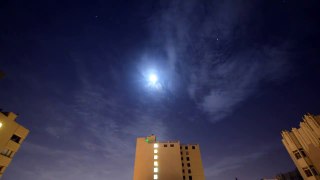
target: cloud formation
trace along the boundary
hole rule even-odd
[[[163,8],[160,13],[155,15],[151,28],[154,34],[154,41],[162,43],[164,51],[166,52],[168,68],[172,77],[171,84],[179,84],[184,83],[191,99],[197,104],[199,109],[211,116],[210,121],[215,122],[221,120],[229,115],[244,101],[259,89],[260,82],[269,82],[281,80],[287,72],[290,65],[288,61],[287,46],[285,42],[271,45],[269,42],[261,42],[257,44],[252,44],[251,39],[255,37],[253,29],[260,28],[259,24],[255,24],[253,16],[254,11],[252,7],[254,3],[244,2],[239,3],[232,1],[226,1],[222,3],[190,1],[187,2],[178,0],[160,4]]]

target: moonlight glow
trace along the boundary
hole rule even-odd
[[[149,77],[149,83],[152,84],[156,84],[158,80],[158,78],[156,74],[151,74]]]

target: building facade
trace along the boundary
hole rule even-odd
[[[320,115],[316,116],[308,114],[303,117],[303,121],[300,124],[300,128],[294,128],[290,131],[282,131],[282,141],[289,154],[300,173],[304,180],[320,180],[319,171],[320,173]]]
[[[137,138],[133,180],[198,180],[205,180],[204,172],[201,159],[200,148],[198,144],[182,144],[178,141],[171,141],[157,142],[155,134],[147,137],[141,137]]]
[[[20,148],[21,144],[27,136],[29,132],[30,131],[19,124],[15,121],[17,116],[17,115],[11,112],[0,112],[0,179],[5,171],[12,160],[15,154],[18,150]]]

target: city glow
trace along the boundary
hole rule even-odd
[[[158,144],[154,144],[154,148],[158,148],[160,146]]]
[[[158,166],[158,162],[156,161],[154,161],[154,166]]]
[[[158,150],[156,149],[154,149],[154,154],[157,154],[158,152]]]
[[[154,179],[153,177],[154,180],[158,179],[158,175],[156,174],[154,174]]]
[[[158,155],[154,155],[154,159],[158,159]]]
[[[158,168],[156,168],[158,167],[154,168],[154,173],[157,173],[158,172]]]
[[[0,129],[3,125],[0,121]]]

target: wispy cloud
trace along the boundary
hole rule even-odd
[[[168,61],[167,65],[172,75],[171,84],[185,84],[187,90],[190,96],[202,111],[209,114],[211,122],[215,122],[224,118],[231,114],[239,105],[253,94],[259,90],[261,82],[277,81],[285,77],[290,65],[288,59],[287,46],[286,42],[271,45],[267,42],[263,42],[252,44],[250,40],[253,31],[248,23],[253,10],[253,3],[245,3],[242,1],[240,5],[233,1],[227,1],[223,3],[209,3],[194,1],[187,2],[178,0],[167,3],[160,3],[163,7],[162,11],[154,16],[151,28],[154,34],[154,40],[162,45],[167,57]]]

